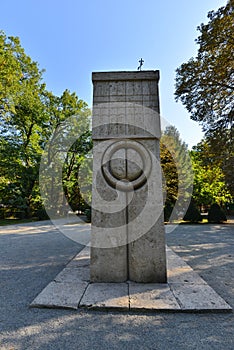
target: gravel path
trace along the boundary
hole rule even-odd
[[[87,349],[164,349],[203,349],[232,350],[234,346],[234,314],[219,314],[159,313],[155,314],[87,311],[82,310],[76,311],[45,309],[30,309],[29,304],[44,287],[49,283],[74,255],[83,247],[59,233],[49,222],[4,227],[0,228],[0,328],[1,332],[0,345],[0,350],[43,350],[54,349],[58,350]],[[167,235],[167,243],[190,264],[234,309],[234,225],[181,225],[173,232]]]

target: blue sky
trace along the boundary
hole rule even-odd
[[[196,28],[202,22],[207,22],[207,13],[226,4],[226,0],[179,0],[175,1],[151,0],[123,0],[113,1],[101,0],[97,1],[63,0],[9,0],[1,3],[0,22],[0,29],[4,30],[7,35],[19,36],[27,54],[34,60],[38,62],[41,68],[47,69],[43,79],[47,85],[47,89],[59,96],[65,89],[76,92],[80,98],[86,101],[91,108],[92,102],[92,92],[91,75],[92,71],[127,70],[136,70],[140,57],[144,59],[144,69],[160,69],[160,86],[161,115],[165,118],[179,130],[181,137],[190,147],[200,141],[202,136],[201,129],[197,123],[191,121],[185,108],[174,100],[175,69],[191,57],[196,55],[197,47],[194,41],[198,34]]]

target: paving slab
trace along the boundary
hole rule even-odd
[[[179,304],[180,304],[181,310],[200,311],[207,311],[211,310],[222,311],[231,311],[232,309],[209,285],[193,284],[183,283],[172,283],[170,287],[176,298]]]
[[[53,281],[38,295],[30,305],[32,307],[43,307],[58,308],[62,308],[77,309],[80,300],[84,293],[86,288],[87,288],[88,284],[87,282],[79,282],[73,281],[73,283],[59,283]]]
[[[83,266],[81,267],[67,267],[62,270],[55,278],[54,281],[57,282],[72,283],[75,281],[85,281],[89,282],[90,278],[90,271],[89,266]]]
[[[167,275],[168,279],[167,280],[169,284],[174,283],[179,283],[183,284],[185,283],[205,285],[207,284],[193,269],[188,266],[189,267],[177,267],[169,269],[168,268]]]
[[[135,309],[156,310],[154,309],[161,310],[179,310],[180,306],[177,301],[169,287],[168,284],[149,284],[129,283],[130,308],[131,309]]]
[[[45,289],[37,296],[30,306],[35,307],[68,308],[77,309],[77,307],[99,309],[99,308],[110,309],[132,310],[177,311],[229,311],[233,310],[187,263],[168,247],[166,249],[167,253],[168,279],[167,283],[135,283],[130,281],[123,283],[90,283],[90,247],[85,247],[80,253],[76,255]]]
[[[75,256],[66,266],[67,267],[72,267],[70,268],[76,267],[78,267],[77,268],[90,266],[90,247],[85,247],[82,251]]]
[[[85,247],[77,254],[75,258],[80,259],[78,258],[85,257],[90,258],[90,246],[87,246]]]
[[[170,270],[171,270],[175,268],[183,268],[192,269],[186,262],[173,251],[168,247],[166,247],[167,265],[167,269]]]
[[[129,306],[128,285],[127,283],[90,283],[80,303],[79,307],[98,308],[112,308],[117,309],[121,308],[122,309],[129,310]]]

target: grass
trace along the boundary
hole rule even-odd
[[[208,219],[203,219],[202,221],[196,222],[192,222],[181,220],[176,220],[168,222],[163,222],[166,224],[170,224],[168,225],[172,224],[187,225],[196,225],[213,224],[230,224],[230,222],[227,218],[227,221],[219,222],[208,222]]]
[[[11,225],[27,223],[38,221],[39,221],[38,218],[33,217],[35,218],[25,219],[10,218],[6,219],[0,219],[0,226],[4,226]],[[197,223],[194,223],[186,221],[180,220],[176,220],[172,222],[165,222],[165,224],[187,224],[185,225],[194,224],[192,225],[197,224],[207,224],[209,223],[207,219],[203,219],[203,220]],[[86,220],[85,219],[85,215],[83,218],[85,222],[90,222]],[[229,223],[227,222],[229,221],[225,222],[223,223]]]
[[[187,224],[206,224],[208,223],[208,219],[204,219],[198,222],[193,222],[181,220],[178,220],[172,223]]]
[[[14,225],[17,224],[28,223],[38,221],[38,219],[37,218],[23,219],[11,218],[7,218],[9,219],[0,219],[0,226]]]

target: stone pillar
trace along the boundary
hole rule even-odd
[[[161,132],[160,126],[158,86],[159,76],[159,71],[141,71],[137,72],[105,72],[93,73],[92,77],[94,89],[93,96],[93,141],[94,145],[93,160],[92,216],[91,235],[91,282],[122,282],[129,280],[148,283],[153,282],[166,283],[166,261],[163,216],[163,206],[159,144]]]

